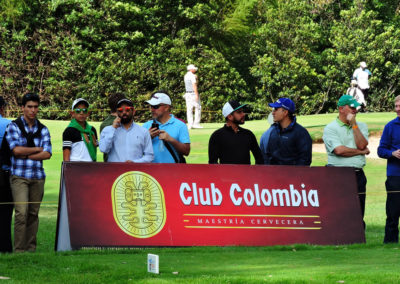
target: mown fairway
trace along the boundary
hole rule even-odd
[[[217,247],[163,248],[110,250],[87,250],[59,253],[54,253],[54,246],[60,171],[62,156],[61,138],[62,132],[69,122],[63,121],[43,121],[49,128],[52,136],[53,156],[51,160],[45,162],[47,177],[44,201],[41,211],[37,253],[0,255],[0,276],[11,278],[3,283],[107,283],[170,283],[255,283],[264,282],[311,283],[393,283],[400,282],[400,254],[399,245],[382,245],[385,217],[385,200],[386,196],[384,188],[386,161],[379,159],[368,159],[365,170],[368,180],[366,215],[366,244],[339,246],[323,246],[301,245],[266,247]],[[187,163],[207,163],[207,148],[209,136],[221,123],[204,124],[204,129],[191,131],[192,149]],[[324,126],[337,116],[334,114],[299,117],[299,122],[308,128],[314,140],[319,140]],[[367,122],[372,133],[378,133],[388,121],[395,116],[391,113],[359,114],[359,120]],[[146,272],[146,261],[147,253],[155,253],[160,255],[160,275],[151,275]],[[267,121],[246,122],[245,127],[251,129],[259,138],[268,126]],[[326,154],[313,153],[313,166],[323,166],[326,162]],[[99,123],[93,123],[98,129]]]

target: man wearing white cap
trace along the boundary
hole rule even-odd
[[[188,156],[190,152],[190,139],[187,127],[184,122],[174,117],[171,113],[171,100],[166,91],[156,91],[147,102],[150,106],[151,113],[153,119],[143,124],[144,128],[148,129],[152,140],[154,154],[154,158],[153,162],[158,163],[184,163],[185,161],[184,156]]]
[[[195,65],[191,64],[187,66],[187,72],[184,77],[185,88],[186,90],[184,97],[186,101],[187,113],[187,118],[188,128],[204,128],[200,126],[201,112],[201,104],[197,86],[197,75],[195,75],[198,68]],[[194,120],[193,118],[193,107],[195,111]]]
[[[361,112],[364,112],[366,108],[367,103],[366,103],[363,92],[361,90],[358,86],[358,85],[357,81],[353,79],[352,81],[351,79],[351,87],[347,90],[346,94],[350,95],[355,99],[356,99],[358,103],[360,103]]]
[[[126,98],[120,100],[117,104],[117,116],[114,120],[112,126],[106,126],[101,133],[100,143],[99,147],[102,152],[108,154],[108,162],[123,162],[146,163],[152,162],[153,158],[153,150],[150,136],[147,130],[133,121],[135,110],[132,101]]]
[[[209,161],[210,164],[214,164],[218,163],[223,164],[250,164],[250,151],[252,152],[255,159],[256,164],[263,164],[264,162],[263,157],[255,136],[250,130],[242,128],[238,125],[244,124],[245,118],[245,113],[242,108],[247,105],[245,104],[241,105],[238,101],[231,100],[223,106],[222,113],[225,118],[226,122],[224,126],[213,133],[210,138],[208,147]]]
[[[366,62],[362,61],[364,62],[360,62],[360,67],[355,70],[353,74],[353,79],[357,81],[358,87],[360,88],[364,95],[364,99],[367,100],[370,86],[369,83],[369,78],[372,74],[371,73],[367,68],[367,66]]]

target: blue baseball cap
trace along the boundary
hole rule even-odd
[[[269,103],[269,106],[275,108],[281,108],[281,107],[287,110],[291,113],[294,113],[295,111],[295,105],[293,101],[291,99],[287,98],[281,98],[276,101],[277,102],[271,103]]]

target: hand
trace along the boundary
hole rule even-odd
[[[112,124],[113,127],[116,128],[120,127],[121,123],[121,119],[117,116],[114,120]]]
[[[170,142],[171,138],[171,137],[166,131],[162,130],[160,130],[159,137],[159,139],[167,142]]]
[[[392,156],[393,156],[398,159],[400,159],[400,149],[396,150],[392,152]]]
[[[356,116],[355,114],[349,113],[346,118],[350,126],[352,126],[356,125]]]
[[[363,151],[362,149],[362,154],[369,155],[370,153],[370,151],[367,146]]]
[[[160,132],[160,131],[159,129],[154,127],[155,128],[150,128],[149,131],[150,135],[152,139],[157,136],[159,136]]]
[[[129,163],[133,163],[135,162],[131,160],[127,160],[124,162]]]

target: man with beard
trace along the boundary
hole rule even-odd
[[[232,99],[223,106],[222,113],[225,118],[226,122],[224,126],[213,133],[210,138],[208,150],[209,156],[209,164],[214,164],[218,163],[223,164],[250,164],[250,151],[252,152],[255,159],[256,164],[262,164],[264,163],[262,155],[255,136],[252,132],[239,126],[245,123],[245,113],[243,110],[244,104],[242,105],[238,102]]]
[[[274,165],[304,165],[308,166],[311,164],[312,156],[312,140],[307,130],[296,122],[295,109],[295,104],[290,98],[280,98],[274,103],[270,103],[269,106],[273,108],[272,113],[274,123],[271,126],[262,136],[260,142],[260,147],[263,154],[265,164]]]
[[[165,91],[156,91],[147,102],[149,104],[153,120],[147,122],[142,126],[147,129],[148,129],[152,139],[154,154],[154,163],[183,163],[183,155],[188,156],[190,152],[190,139],[187,127],[183,122],[176,118],[171,113],[171,99]]]
[[[108,162],[128,162],[143,163],[152,162],[153,158],[153,151],[150,134],[145,128],[133,122],[133,118],[135,111],[132,100],[126,99],[121,99],[117,104],[117,116],[114,120],[111,126],[105,127],[101,133],[100,143],[99,147],[102,152],[108,154]]]

